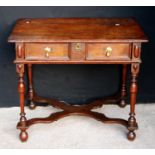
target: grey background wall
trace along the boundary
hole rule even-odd
[[[15,70],[15,66],[13,62],[15,55],[14,49],[14,45],[7,43],[7,39],[17,19],[22,18],[28,17],[33,18],[42,17],[131,17],[135,16],[150,39],[149,43],[143,45],[142,52],[142,56],[143,64],[141,65],[141,69],[139,81],[139,87],[138,102],[140,103],[155,102],[155,73],[154,69],[155,65],[155,17],[155,7],[0,7],[0,106],[3,107],[14,106],[18,106],[17,80],[17,76]],[[118,90],[119,81],[120,75],[120,66],[108,65],[44,65],[39,65],[34,67],[35,86],[37,93],[44,96],[57,98],[68,101],[72,103],[77,103],[82,104],[93,98],[97,98],[103,96],[113,93]],[[129,84],[129,76],[128,78],[128,86]]]

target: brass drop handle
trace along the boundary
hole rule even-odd
[[[112,48],[111,47],[107,47],[106,50],[106,54],[104,54],[108,57],[111,56],[112,50]]]
[[[52,50],[53,49],[49,47],[45,47],[44,49],[45,53],[45,57],[47,57],[48,59],[49,55],[49,54]]]
[[[80,43],[76,43],[75,48],[76,51],[80,51],[81,49],[81,44]]]

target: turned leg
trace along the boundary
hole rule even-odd
[[[28,65],[28,76],[29,86],[28,84],[29,88],[28,86],[28,92],[29,106],[30,109],[35,109],[36,106],[33,100],[34,93],[33,84],[32,70],[32,64],[28,64],[27,67]]]
[[[26,123],[27,120],[25,116],[26,115],[24,109],[24,97],[25,91],[24,76],[24,64],[17,64],[17,72],[19,77],[18,84],[19,99],[20,105],[20,120],[18,128],[19,129],[21,130],[20,135],[21,142],[22,140],[23,142],[27,140],[28,138],[28,133],[26,131],[27,128]]]
[[[135,113],[135,108],[137,93],[138,88],[137,85],[137,78],[139,71],[139,64],[135,63],[136,64],[131,64],[131,78],[130,93],[130,114],[129,114],[130,116],[128,120],[128,131],[129,129],[128,136],[127,134],[129,140],[134,140],[136,136],[135,132],[133,131],[136,130],[138,127],[136,122]]]
[[[126,95],[126,82],[127,70],[127,66],[125,63],[122,67],[122,79],[121,92],[121,98],[119,104],[120,107],[125,107],[126,105],[125,99]]]

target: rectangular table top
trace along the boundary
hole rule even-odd
[[[147,42],[148,40],[141,28],[134,18],[45,18],[39,19],[20,19],[17,21],[15,26],[8,40],[10,42],[80,42],[134,42]]]

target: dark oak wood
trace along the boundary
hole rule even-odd
[[[135,131],[138,127],[135,115],[135,108],[137,92],[137,81],[141,60],[141,43],[149,41],[134,18],[48,18],[46,19],[22,19],[18,20],[11,34],[7,40],[16,44],[16,57],[14,63],[16,63],[16,68],[19,78],[18,87],[20,102],[20,120],[16,127],[21,130],[20,137],[21,141],[26,141],[28,137],[26,130],[32,125],[38,123],[50,123],[64,117],[71,115],[77,115],[88,116],[104,123],[116,123],[122,125],[128,129],[128,133],[127,136],[129,140],[134,140],[136,136]],[[35,92],[33,84],[33,79],[32,68],[33,64],[118,64],[122,65],[122,74],[121,91],[112,96],[105,97],[105,98],[96,100],[84,105],[71,105],[65,102],[61,102],[55,99],[50,99],[38,96]],[[126,87],[127,67],[129,64],[131,67],[130,102],[130,112],[128,120],[117,118],[109,118],[103,114],[92,111],[94,108],[98,108],[106,104],[111,104],[109,103],[117,104],[123,107],[126,105],[125,99],[127,92]],[[28,97],[30,110],[36,107],[37,103],[47,104],[60,109],[63,111],[54,113],[45,118],[34,118],[27,120],[25,115],[24,106],[24,95],[25,91],[24,76],[24,69],[26,65],[28,68],[28,78],[29,82],[28,87]]]
[[[24,76],[24,65],[22,64],[17,64],[16,67],[17,72],[19,76],[18,87],[19,96],[20,104],[21,113],[20,114],[20,131],[21,129],[20,137],[21,141],[26,141],[28,137],[28,135],[26,131],[27,127],[26,122],[27,124],[27,120],[25,116],[26,115],[24,109],[24,95],[25,91]]]
[[[122,66],[122,80],[121,93],[121,97],[120,104],[119,102],[120,107],[125,107],[126,105],[125,98],[127,94],[126,86],[126,82],[127,70],[127,65],[125,64],[123,65]]]
[[[104,44],[102,43],[88,43],[87,46],[87,52],[86,59],[89,60],[118,60],[116,61],[121,60],[130,60],[131,58],[130,44],[113,43],[107,43],[109,44],[105,43]],[[112,51],[108,53],[107,48],[111,48]]]
[[[134,18],[50,18],[48,19],[22,19],[18,20],[14,29],[9,39],[10,42],[80,42],[117,42],[146,42],[147,38]]]
[[[137,84],[137,76],[139,72],[139,64],[134,63],[136,64],[131,64],[131,78],[130,93],[130,116],[128,120],[128,125],[129,125],[128,129],[129,129],[128,139],[130,140],[134,140],[136,135],[135,135],[134,131],[137,127],[137,125],[135,115],[135,110],[136,98],[138,89]]]
[[[68,44],[67,43],[63,44],[51,44],[47,43],[42,44],[32,43],[27,43],[29,44],[25,44],[25,59],[28,60],[69,60]]]
[[[28,79],[29,83],[28,88],[28,92],[29,106],[30,109],[35,109],[35,107],[36,107],[34,102],[33,101],[34,93],[33,82],[32,69],[32,64],[27,64],[28,72]]]

